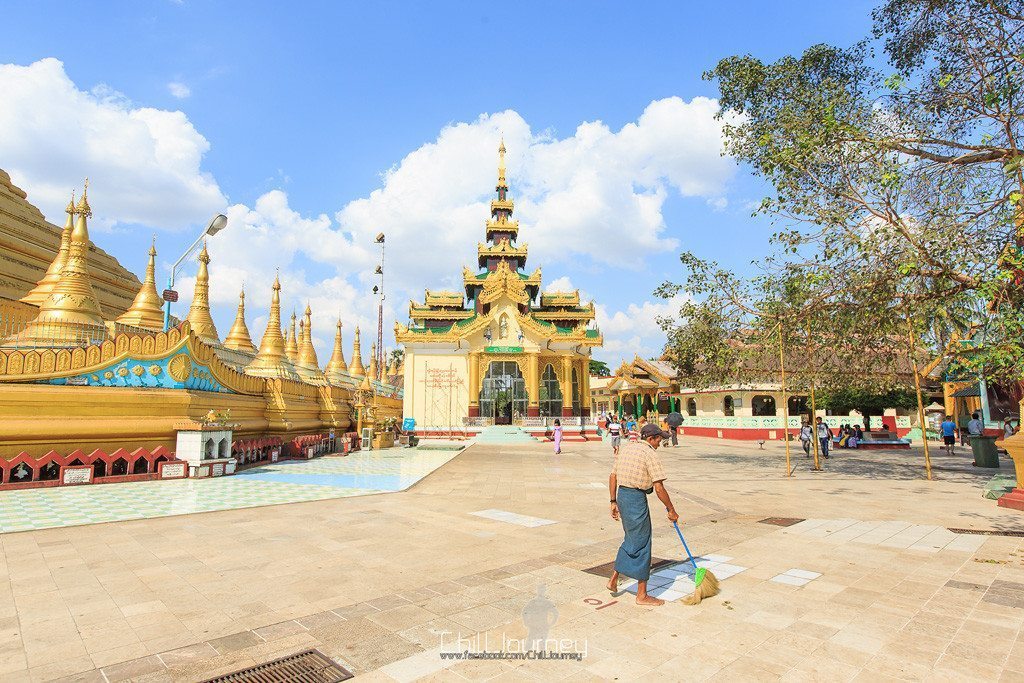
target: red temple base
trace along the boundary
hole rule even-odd
[[[1002,507],[1024,511],[1024,489],[1018,488],[1014,488],[1013,490],[1005,494],[998,499],[997,503],[999,507]]]
[[[468,408],[468,417],[479,417],[479,405],[470,405]]]
[[[562,417],[572,417],[573,415],[573,410],[571,406],[569,407],[563,407],[562,410]]]
[[[539,410],[539,406],[527,406],[527,417],[539,417],[540,415]]]

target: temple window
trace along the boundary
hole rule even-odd
[[[128,474],[128,462],[123,458],[117,458],[111,465],[111,475],[116,476]]]
[[[93,467],[94,473],[93,472],[94,479],[97,479],[106,476],[106,463],[102,460],[98,459],[94,461]]]
[[[775,416],[777,413],[775,398],[769,395],[755,395],[750,402],[753,416]]]
[[[580,389],[578,373],[575,367],[572,368],[571,379],[572,403],[574,415],[579,415],[581,403],[580,400]]]
[[[695,398],[691,398],[687,400],[687,414],[690,416],[697,416],[697,404]]]
[[[59,476],[60,466],[55,462],[52,461],[40,468],[39,476],[40,480],[56,480]]]
[[[723,412],[725,416],[735,416],[734,401],[732,395],[726,395],[723,400]]]
[[[788,413],[790,415],[800,415],[808,413],[809,410],[808,397],[804,396],[790,396],[787,403]]]
[[[31,481],[33,477],[33,470],[25,462],[20,463],[10,471],[10,475],[9,482],[20,482]]]
[[[140,457],[134,462],[132,470],[132,474],[145,474],[149,472],[149,463],[144,457]]]

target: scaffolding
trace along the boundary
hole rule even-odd
[[[424,379],[426,399],[429,406],[428,417],[430,428],[449,438],[465,438],[467,434],[462,417],[468,413],[463,397],[464,382],[452,364],[447,368],[428,368]]]

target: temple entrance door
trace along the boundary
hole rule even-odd
[[[515,361],[492,361],[485,376],[480,396],[480,416],[494,418],[495,424],[504,425],[512,424],[526,414],[527,394],[524,379]]]

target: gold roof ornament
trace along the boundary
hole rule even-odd
[[[348,367],[345,361],[342,343],[342,323],[339,317],[336,326],[336,333],[334,341],[334,346],[332,355],[326,367],[325,373],[328,380],[334,384],[338,384],[342,382],[344,378],[344,373],[347,373]]]
[[[356,377],[362,377],[366,375],[366,371],[363,364],[361,356],[361,352],[360,331],[358,326],[356,327],[353,348],[353,355],[348,369],[351,376]]]
[[[292,312],[290,326],[285,344],[285,353],[288,360],[293,364],[298,361],[298,346],[296,332],[296,315],[294,311]]]
[[[243,288],[240,292],[238,305],[235,320],[224,341],[224,346],[228,348],[249,353],[256,353],[257,350],[251,339],[245,319],[245,293]]]
[[[371,356],[368,374],[369,377],[375,380],[379,380],[380,376],[377,358],[377,349],[375,343],[371,345]]]
[[[194,333],[198,337],[205,343],[219,345],[220,341],[214,322],[211,315],[209,299],[209,277],[208,266],[210,259],[205,240],[198,257],[199,263],[191,306],[187,318]]]
[[[75,200],[74,191],[72,191],[71,199],[66,208],[67,219],[61,235],[58,251],[43,277],[31,291],[19,301],[39,307],[48,296],[59,279],[61,270],[66,262],[70,246],[72,232],[74,227],[75,207]]]
[[[281,334],[280,299],[280,292],[281,286],[277,275],[272,287],[272,295],[269,318],[256,358],[245,368],[245,373],[251,375],[271,378],[298,379],[298,375],[286,358],[284,346],[284,340]]]
[[[308,302],[304,312],[304,317],[300,325],[301,332],[296,369],[303,381],[316,384],[325,384],[326,380],[319,366],[318,358],[312,342],[311,331],[311,309]]]
[[[499,187],[503,186],[507,188],[505,158],[506,150],[502,136],[498,150],[499,155],[498,174],[498,183]]]
[[[527,305],[531,298],[526,289],[526,281],[515,271],[510,268],[507,261],[501,260],[495,270],[489,274],[483,282],[483,289],[479,296],[479,301],[485,304],[494,302],[504,296],[518,305]]]
[[[87,220],[91,213],[86,197],[88,180],[76,210],[77,216],[70,237],[67,258],[60,271],[59,279],[40,306],[39,314],[16,338],[20,340],[33,340],[43,345],[66,346],[80,345],[105,340],[106,330],[101,310],[91,285],[88,269],[89,238]]]
[[[145,277],[138,293],[129,309],[115,320],[119,323],[159,331],[163,329],[164,318],[163,311],[164,301],[157,293],[155,282],[155,261],[156,253],[155,238],[149,251]]]

